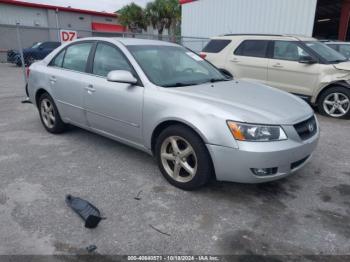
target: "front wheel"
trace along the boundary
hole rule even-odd
[[[340,87],[333,87],[328,89],[322,93],[319,99],[318,106],[319,110],[321,114],[335,118],[350,118],[350,89],[344,87],[338,86]]]
[[[181,125],[175,125],[167,128],[159,135],[156,144],[156,155],[159,167],[163,175],[172,185],[185,190],[193,190],[204,186],[210,179],[213,173],[213,171],[211,159],[207,149],[201,138],[194,132],[190,129]]]

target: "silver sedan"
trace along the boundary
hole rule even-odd
[[[285,177],[302,167],[310,159],[319,139],[319,129],[316,117],[308,104],[293,95],[260,84],[230,79],[209,63],[194,53],[176,44],[148,40],[109,38],[85,38],[61,46],[41,61],[35,63],[30,67],[28,89],[31,102],[38,107],[41,120],[46,130],[52,133],[62,133],[67,124],[72,124],[137,148],[155,156],[164,177],[172,184],[183,189],[190,190],[205,185],[213,176],[216,180],[249,183],[267,182]]]

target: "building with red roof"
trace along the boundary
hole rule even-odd
[[[73,30],[78,32],[78,37],[97,36],[106,36],[104,35],[116,36],[121,35],[126,29],[118,23],[118,18],[116,13],[99,12],[68,7],[64,7],[44,4],[31,3],[23,1],[7,0],[0,0],[0,50],[14,49],[18,49],[15,26],[19,24],[21,28],[21,38],[23,47],[31,46],[34,42],[51,41],[57,41],[59,36],[57,28],[69,30]]]

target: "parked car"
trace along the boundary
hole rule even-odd
[[[10,63],[15,63],[16,59],[17,59],[17,55],[18,55],[17,51],[13,50],[8,50],[7,53],[7,62]]]
[[[332,41],[323,42],[326,44],[326,45],[337,51],[343,55],[349,60],[350,60],[350,42],[344,42]]]
[[[51,52],[56,48],[60,46],[62,44],[59,42],[54,42],[51,41],[47,42],[40,42],[36,43],[31,47],[23,49],[23,54],[25,65],[28,66],[32,64],[35,60],[39,60],[43,59]],[[14,63],[18,66],[21,66],[22,64],[19,51],[10,50],[7,54],[7,61],[13,63]]]
[[[259,82],[298,95],[308,101],[312,104],[318,106],[320,113],[336,118],[346,118],[350,116],[350,63],[344,56],[322,43],[313,38],[277,35],[226,35],[212,38],[200,54],[217,67],[230,73],[236,78]]]
[[[259,84],[227,79],[220,71],[197,55],[178,45],[159,41],[121,38],[85,38],[60,47],[41,61],[32,64],[30,68],[28,88],[30,100],[38,109],[42,123],[48,132],[60,134],[68,123],[78,126],[137,148],[155,156],[162,174],[172,184],[180,188],[190,190],[204,185],[215,175],[217,180],[250,183],[261,183],[286,177],[303,166],[310,159],[319,139],[318,123],[311,107],[301,99],[288,93]]]

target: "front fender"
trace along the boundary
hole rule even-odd
[[[323,82],[320,87],[316,90],[315,91],[312,97],[311,103],[316,104],[317,102],[317,100],[322,91],[331,86],[341,86],[350,89],[350,85],[347,81],[343,80],[334,79],[333,78],[331,82]]]
[[[226,123],[227,120],[225,114],[220,115],[220,114],[208,106],[187,98],[181,98],[180,102],[164,93],[159,91],[154,92],[148,89],[145,93],[143,116],[143,130],[144,144],[146,148],[151,149],[152,145],[152,136],[157,127],[161,124],[168,121],[176,121],[188,126],[194,130],[202,139],[207,144],[217,145],[234,148],[238,148],[238,144],[233,137]]]

